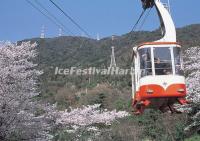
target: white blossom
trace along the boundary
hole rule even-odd
[[[192,47],[187,50],[186,50],[184,55],[185,61],[185,71],[187,76],[186,80],[188,93],[188,100],[192,101],[192,102],[196,103],[200,102],[200,86],[199,88],[200,82],[200,48],[198,47]]]
[[[33,60],[37,55],[37,51],[35,50],[36,44],[32,44],[29,42],[25,42],[20,45],[15,44],[8,42],[1,42],[0,45],[0,140],[8,140],[14,135],[18,136],[22,139],[27,140],[46,140],[49,138],[49,134],[47,138],[48,124],[44,122],[45,116],[40,116],[36,117],[34,113],[37,103],[32,100],[33,97],[38,95],[37,81],[39,76],[42,72],[36,69],[37,64],[33,64]],[[20,140],[19,138],[15,140]]]
[[[100,109],[100,104],[97,104],[93,105],[84,106],[81,108],[71,109],[70,113],[68,110],[62,111],[59,112],[60,116],[61,117],[57,120],[57,124],[70,125],[88,126],[97,123],[102,123],[108,125],[109,125],[115,120],[119,118],[123,118],[124,117],[129,116],[129,113],[124,111],[121,111],[117,112],[116,110],[110,111]]]
[[[190,125],[185,128],[185,131],[194,130],[192,129],[199,130],[200,130],[200,107],[199,109],[200,103],[200,47],[191,47],[185,51],[184,55],[185,65],[184,63],[185,69],[186,78],[187,90],[188,94],[187,95],[187,99],[192,103],[181,108],[182,111],[186,111],[187,112],[192,116],[191,119],[193,121]]]

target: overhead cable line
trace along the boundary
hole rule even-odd
[[[148,11],[148,12],[145,16],[138,30],[142,30],[141,29],[146,21],[152,9],[151,7]]]
[[[73,35],[75,34],[68,28],[55,16],[47,9],[37,0],[35,0],[35,3],[43,9],[56,21],[58,22],[56,23],[58,23],[65,29],[67,29],[65,30]]]
[[[65,33],[66,31],[62,28],[64,27],[62,27],[49,16],[47,15],[36,6],[30,1],[28,0],[25,1],[32,6],[32,7],[38,11],[47,18],[58,27],[61,28]]]
[[[130,33],[132,32],[136,32],[136,28],[138,25],[140,21],[145,13],[146,9],[144,9],[140,15],[138,19],[134,25]],[[146,21],[146,20],[150,13],[152,9],[152,7],[151,7],[148,12],[145,16],[139,28],[137,29],[140,30],[141,30],[141,29]],[[133,35],[134,34],[130,34],[131,38]]]
[[[68,14],[63,10],[59,7],[61,6],[59,6],[54,2],[51,0],[49,0],[52,4],[64,14],[70,21],[74,24],[83,32],[85,33],[83,34],[85,34],[89,37],[91,37],[87,31],[83,28],[70,16],[68,15],[70,14]]]
[[[65,30],[57,23],[49,16],[47,15],[42,11],[35,5],[29,0],[26,0],[26,2],[39,12],[43,15],[53,23],[58,27],[61,28],[65,33]],[[81,43],[80,47],[82,47],[85,42],[86,41],[82,41],[82,39],[78,38],[78,41],[79,39]]]
[[[134,25],[131,31],[132,32],[133,32],[139,23],[144,14],[146,10],[143,10],[138,19]]]

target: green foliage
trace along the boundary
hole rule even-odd
[[[19,132],[21,131],[18,132],[13,132],[9,138],[9,141],[13,141],[26,140],[24,138],[26,137],[22,137],[24,136]]]
[[[127,102],[122,99],[118,99],[120,100],[115,101],[115,106],[117,110],[123,110],[127,109],[128,104],[126,103]]]
[[[146,111],[149,112],[144,114],[145,115],[140,115],[142,116],[138,119],[137,120],[139,124],[140,125],[141,125],[145,126],[144,133],[145,137],[148,137],[152,139],[159,139],[164,132],[164,129],[162,124],[157,124],[155,123],[159,120],[160,116],[160,113],[156,112],[158,111],[152,110],[148,110],[150,111]]]
[[[87,127],[83,127],[76,130],[70,129],[57,130],[55,134],[54,135],[53,141],[82,141],[93,140],[97,139],[95,131],[89,131],[88,132]]]
[[[60,100],[57,102],[57,106],[58,110],[63,110],[69,107],[70,106],[68,102],[67,101],[63,99],[64,100]]]
[[[95,103],[101,104],[100,108],[106,108],[104,102],[105,102],[106,94],[102,93],[100,93],[99,95],[98,93],[98,97],[94,100],[94,104]]]
[[[57,132],[54,136],[54,139],[52,140],[57,141],[67,141],[68,139],[72,140],[74,137],[74,135],[67,132],[67,131],[64,130],[62,131]]]
[[[185,137],[185,132],[184,131],[186,124],[184,124],[180,121],[177,121],[176,125],[175,123],[175,132],[174,136],[176,137],[174,137],[176,141],[184,141]]]
[[[132,121],[133,119],[138,125],[143,127],[143,131],[142,136],[141,138],[146,139],[158,141],[183,141],[185,138],[184,131],[185,125],[184,121],[186,120],[184,115],[177,115],[163,114],[155,110],[147,110],[143,115],[134,117],[133,117]]]
[[[45,110],[40,108],[39,108],[37,109],[36,110],[35,115],[36,117],[39,116],[43,115],[45,112]]]
[[[190,107],[191,109],[189,115],[190,116],[189,119],[189,125],[188,125],[189,127],[187,131],[188,131],[187,134],[189,134],[200,133],[200,113],[199,115],[200,109],[200,103],[192,103],[191,105],[190,103]]]
[[[43,97],[44,98],[48,98],[53,96],[55,95],[51,92],[48,92],[44,94]]]
[[[96,103],[100,103],[103,108],[122,110],[131,110],[131,87],[128,86],[130,81],[130,75],[124,76],[102,76],[98,75],[92,76],[79,76],[73,75],[67,76],[59,75],[55,75],[55,67],[64,68],[76,67],[81,68],[95,67],[100,68],[108,68],[110,62],[111,46],[114,45],[115,47],[116,62],[118,67],[125,68],[131,68],[131,63],[132,47],[144,41],[151,41],[159,39],[162,35],[157,30],[150,32],[143,31],[141,32],[132,32],[118,37],[113,41],[109,38],[105,38],[99,41],[91,39],[79,37],[61,37],[49,39],[31,39],[32,42],[37,42],[39,55],[37,59],[35,60],[38,65],[38,69],[44,70],[44,74],[39,78],[41,95],[35,98],[37,99],[53,103],[57,103],[59,109],[64,109],[70,106],[74,106],[87,105]],[[138,116],[132,116],[122,120],[113,124],[109,130],[102,128],[102,136],[99,137],[99,140],[111,140],[115,141],[142,140],[140,139],[159,141],[181,141],[185,138],[183,129],[184,129],[187,118],[176,115],[170,116],[161,114],[160,112],[153,110],[147,110],[144,115]],[[184,49],[190,46],[194,46],[199,45],[200,37],[200,25],[193,25],[178,29],[178,41],[181,42]],[[55,140],[72,140],[76,134],[69,134],[64,130],[56,132]],[[83,90],[87,87],[89,91],[98,89],[98,84],[107,84],[112,87],[108,90],[96,91],[95,92],[86,94]],[[84,131],[80,131],[83,138],[80,140],[87,140],[89,133]],[[186,140],[187,141],[199,140],[199,136],[197,135]],[[76,96],[77,92],[80,92],[80,95]],[[38,110],[38,116],[42,111]],[[71,89],[72,86],[75,86],[74,90]],[[90,77],[90,84],[88,78],[88,77]]]
[[[195,135],[197,134],[193,135],[192,137],[185,139],[185,141],[200,141],[200,135]]]
[[[94,82],[87,85],[87,87],[91,89],[92,88],[96,87],[98,85],[96,84],[98,83]]]

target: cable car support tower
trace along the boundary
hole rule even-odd
[[[114,45],[110,48],[112,49],[111,58],[109,69],[109,70],[113,68],[116,68],[117,67],[115,57],[115,53],[114,49],[115,49]],[[112,36],[112,41],[114,41],[114,36]]]

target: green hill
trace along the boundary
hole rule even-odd
[[[29,40],[33,42],[37,42],[39,55],[37,59],[38,67],[45,72],[44,73],[40,80],[41,84],[41,97],[53,103],[57,101],[55,98],[59,91],[67,87],[75,86],[76,88],[75,93],[84,89],[88,87],[92,89],[98,84],[109,84],[115,88],[119,90],[124,90],[129,92],[127,94],[130,98],[130,93],[131,95],[129,84],[130,80],[130,76],[121,76],[116,77],[110,76],[63,76],[55,75],[55,67],[64,68],[76,67],[83,68],[93,67],[106,68],[108,67],[110,62],[111,46],[115,46],[115,51],[116,61],[118,66],[124,68],[130,68],[131,62],[131,57],[132,47],[142,42],[147,41],[152,41],[160,38],[161,36],[159,30],[151,31],[153,32],[147,31],[133,32],[120,36],[116,36],[113,42],[110,37],[104,38],[99,41],[82,37],[76,37],[66,36],[53,38],[39,39],[41,38],[29,39],[25,40],[25,41]],[[178,40],[182,45],[184,49],[193,46],[199,45],[200,37],[200,24],[196,24],[177,29],[177,36]],[[88,82],[89,77],[90,77],[90,85]]]
[[[124,68],[130,68],[131,64],[131,59],[132,47],[145,41],[153,41],[161,37],[159,30],[150,32],[150,31],[133,32],[120,36],[116,36],[113,42],[110,37],[102,39],[99,41],[82,37],[72,37],[68,36],[42,39],[39,38],[23,40],[26,41],[37,42],[37,49],[39,53],[36,62],[38,65],[38,69],[43,70],[44,72],[40,79],[40,88],[41,94],[36,98],[44,102],[57,103],[58,109],[65,109],[69,107],[78,107],[82,105],[92,105],[100,102],[102,108],[122,110],[131,111],[131,98],[130,75],[122,76],[101,76],[97,75],[93,76],[77,76],[73,75],[71,76],[55,75],[55,67],[64,68],[76,67],[83,68],[93,67],[102,68],[108,68],[110,62],[111,46],[115,46],[115,54],[117,66]],[[155,110],[147,110],[142,116],[131,116],[116,122],[109,127],[109,131],[102,132],[100,140],[138,140],[142,139],[147,140],[151,139],[157,141],[164,140],[168,141],[175,140],[185,140],[186,136],[184,130],[185,127],[190,120],[190,117],[186,114],[174,114],[172,115],[168,113],[163,114]],[[178,42],[182,44],[183,49],[187,49],[189,47],[200,45],[200,24],[198,25],[192,25],[177,29]],[[69,140],[69,137],[58,130],[55,133],[65,140]],[[195,139],[199,137],[195,133],[191,132],[188,136],[195,134],[195,136],[191,137],[191,140]],[[103,127],[100,128],[104,131]]]

